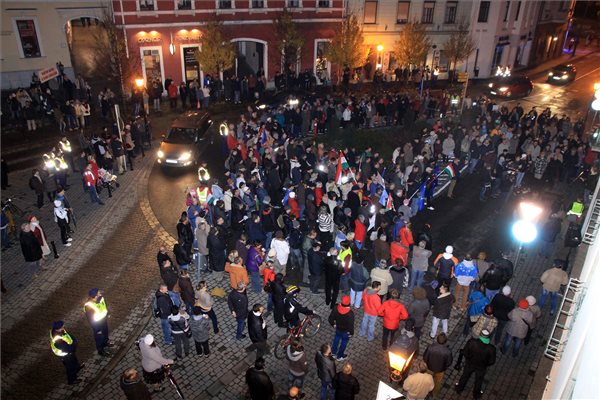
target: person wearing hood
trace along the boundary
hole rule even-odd
[[[532,332],[537,325],[537,321],[538,321],[542,314],[541,309],[537,304],[536,298],[531,295],[526,297],[526,299],[529,305],[529,309],[533,316],[533,322],[529,324],[529,328],[526,336],[523,342],[527,346],[530,341]]]
[[[364,337],[366,335],[369,342],[374,340],[375,334],[375,326],[380,309],[382,304],[382,300],[378,294],[381,283],[375,280],[372,280],[371,287],[365,289],[363,294],[364,306],[364,315],[361,323],[359,335]]]
[[[349,273],[350,298],[350,302],[356,309],[360,308],[362,297],[363,292],[366,287],[367,283],[369,279],[369,274],[367,270],[363,264],[363,260],[361,255],[357,255],[351,263],[351,267]]]
[[[450,318],[452,306],[455,302],[455,298],[449,290],[448,286],[442,284],[439,288],[439,294],[433,306],[432,312],[433,318],[430,336],[432,339],[436,336],[439,323],[442,322],[442,327],[443,333],[448,334],[448,319]]]
[[[457,283],[455,290],[458,306],[463,311],[465,311],[467,307],[467,302],[472,282],[476,280],[478,275],[477,268],[473,261],[470,253],[467,253],[463,261],[458,264],[455,269],[454,275],[456,279]]]
[[[498,345],[502,337],[503,332],[505,327],[509,320],[508,314],[514,309],[516,305],[514,300],[511,297],[511,288],[508,286],[504,286],[501,293],[499,293],[492,299],[491,304],[494,312],[494,316],[497,318],[498,322],[494,339],[494,343]]]
[[[372,282],[376,281],[380,283],[379,291],[378,294],[382,301],[388,294],[388,287],[394,283],[393,277],[390,272],[387,268],[387,264],[386,260],[381,260],[378,265],[378,268],[372,268],[370,276]]]
[[[453,359],[452,351],[447,344],[448,340],[446,334],[440,333],[434,342],[427,347],[423,355],[423,360],[426,364],[427,368],[432,372],[434,385],[433,392],[433,397],[437,399],[441,389],[445,371],[452,365]]]
[[[287,346],[286,352],[286,357],[289,363],[288,366],[288,388],[296,387],[301,390],[303,386],[306,375],[308,371],[308,364],[303,345],[300,342],[296,341]]]
[[[136,369],[134,368],[127,368],[122,374],[120,380],[120,386],[128,400],[150,400],[151,396],[150,392],[145,384],[141,379]]]
[[[512,343],[514,342],[512,354],[513,357],[517,357],[521,346],[528,332],[530,326],[534,321],[533,313],[529,309],[529,302],[525,299],[520,299],[517,305],[518,306],[508,313],[509,321],[506,328],[506,333],[501,350],[502,354],[506,354],[508,351]]]
[[[412,291],[413,299],[408,308],[408,316],[414,320],[414,330],[416,338],[420,338],[423,326],[425,325],[426,318],[430,311],[431,306],[426,293],[425,289],[421,287],[415,287]]]
[[[248,391],[251,400],[271,400],[274,398],[275,394],[273,383],[268,375],[264,370],[265,362],[264,358],[260,357],[255,360],[254,367],[249,368],[246,372],[245,377],[246,384],[248,385]]]
[[[336,367],[330,344],[323,344],[320,350],[315,355],[315,361],[317,368],[317,372],[318,376],[321,381],[321,385],[320,400],[327,400],[329,393],[335,394],[333,387],[333,383],[336,373]]]
[[[338,304],[332,311],[328,319],[329,323],[335,328],[335,334],[332,346],[332,352],[336,361],[344,361],[347,357],[345,351],[349,340],[354,334],[354,313],[351,308],[351,301],[350,296],[345,295],[342,298],[341,304]]]
[[[436,278],[439,282],[440,286],[444,285],[449,288],[454,274],[455,268],[458,263],[458,259],[453,256],[453,247],[449,245],[445,247],[445,252],[437,256],[434,262],[434,267],[436,271]]]
[[[483,394],[482,388],[487,368],[495,364],[496,360],[496,347],[490,343],[491,332],[483,329],[479,338],[471,338],[465,345],[461,352],[465,360],[465,364],[462,375],[459,380],[455,385],[455,390],[459,395],[463,391],[471,375],[475,372],[475,382],[473,390],[473,398],[479,400]]]
[[[408,313],[404,305],[399,301],[399,293],[394,288],[390,293],[390,299],[385,301],[382,305],[379,311],[379,316],[383,317],[383,323],[382,346],[383,350],[386,351],[390,344],[394,341],[394,337],[399,327],[400,321],[408,319]]]
[[[464,327],[463,331],[463,335],[467,336],[472,327],[477,321],[479,317],[484,311],[485,307],[490,303],[489,299],[479,290],[474,290],[469,294],[468,299],[467,318],[466,318]]]
[[[412,261],[412,270],[408,287],[411,291],[414,287],[418,287],[422,285],[425,274],[427,272],[429,265],[429,259],[433,253],[431,251],[426,249],[426,242],[422,239],[418,244],[418,246],[413,246]]]
[[[70,228],[69,225],[69,218],[67,210],[64,208],[63,203],[59,200],[54,200],[54,219],[57,223],[59,227],[62,241],[63,245],[67,247],[71,246],[71,242],[73,239],[69,235]]]

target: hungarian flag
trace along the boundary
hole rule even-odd
[[[456,172],[452,163],[450,163],[450,164],[446,166],[442,172],[442,173],[446,173],[451,177],[449,178],[453,178],[456,176]]]
[[[338,164],[336,170],[336,175],[335,180],[337,185],[340,185],[344,183],[343,180],[344,175],[345,177],[344,171],[349,169],[349,165],[342,152],[340,152],[338,159]]]
[[[392,209],[393,207],[392,197],[390,196],[385,187],[384,188],[382,194],[380,198],[379,203],[384,207],[386,211]]]

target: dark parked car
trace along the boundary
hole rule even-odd
[[[501,97],[512,98],[528,96],[533,89],[533,83],[527,76],[510,76],[503,78],[497,78],[488,84],[488,90],[490,95]]]
[[[205,148],[210,139],[210,134],[209,129],[212,124],[209,114],[201,111],[188,111],[173,122],[169,131],[161,143],[157,155],[159,164],[170,167],[186,167],[198,162],[198,159]]]
[[[547,82],[554,84],[565,84],[571,82],[575,79],[577,70],[573,64],[561,64],[556,66],[548,73]]]

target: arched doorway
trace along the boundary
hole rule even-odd
[[[264,71],[264,76],[268,77],[268,51],[267,42],[259,39],[249,38],[238,38],[230,40],[236,44],[236,57],[233,74],[240,77],[255,74],[260,70]]]

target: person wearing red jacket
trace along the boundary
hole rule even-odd
[[[365,224],[365,219],[364,215],[361,214],[356,218],[355,223],[355,228],[354,232],[355,236],[355,242],[359,242],[360,244],[357,243],[357,246],[360,250],[364,244],[366,236],[367,228]]]
[[[412,233],[412,224],[408,222],[405,226],[400,229],[400,233],[399,233],[402,245],[410,249],[410,246],[414,244],[414,241]]]
[[[379,281],[373,281],[370,288],[366,288],[363,293],[364,311],[364,315],[359,332],[359,336],[363,336],[367,335],[367,339],[369,342],[374,340],[374,336],[375,326],[380,309],[382,305],[381,300],[378,294],[381,284]]]
[[[96,188],[97,175],[92,172],[92,165],[88,164],[83,174],[84,179],[87,190],[90,195],[90,198],[92,203],[96,202],[101,205],[105,205],[100,199],[97,193]]]
[[[390,292],[391,298],[383,303],[379,311],[379,316],[383,317],[383,324],[382,347],[385,352],[394,341],[394,337],[399,327],[400,321],[408,319],[408,313],[404,305],[399,300],[399,294],[397,290],[393,289]]]
[[[321,205],[324,194],[323,191],[323,186],[322,182],[318,181],[314,190],[315,196],[315,203],[318,208]]]
[[[290,192],[289,195],[288,200],[288,204],[290,207],[290,214],[294,216],[295,216],[296,220],[300,220],[300,207],[298,201],[296,200],[296,196],[295,192]]]
[[[391,260],[402,259],[403,265],[407,265],[407,259],[409,251],[409,247],[402,244],[401,240],[397,240],[393,241],[390,245],[390,250]]]

